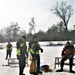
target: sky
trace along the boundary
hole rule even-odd
[[[59,2],[63,2],[61,1],[67,2],[67,5],[71,5],[74,10],[75,13],[75,8],[73,7],[75,7],[74,3],[75,5],[75,0],[0,0],[0,29],[2,29],[2,28],[10,26],[13,21],[18,23],[19,26],[27,32],[29,31],[29,27],[28,23],[30,22],[32,17],[36,18],[35,19],[35,23],[36,27],[35,28],[35,32],[38,32],[40,30],[47,31],[49,27],[50,28],[53,24],[55,24],[61,20],[54,14],[50,10],[54,5],[55,7],[55,5],[57,1]],[[75,14],[71,17],[71,18],[69,22],[68,28],[71,29],[72,29],[74,24],[75,24],[74,20]]]

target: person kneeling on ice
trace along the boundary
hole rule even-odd
[[[70,67],[70,72],[73,73],[75,73],[72,69],[73,65],[73,61],[74,53],[74,46],[69,42],[68,41],[63,49],[62,54],[61,66],[60,64],[61,68],[60,70],[57,70],[57,72],[62,72],[63,70],[64,63],[68,58],[69,60],[69,67],[70,65],[69,69]]]
[[[42,53],[43,51],[43,50],[40,46],[37,40],[37,37],[35,35],[31,38],[33,39],[29,42],[29,50],[31,54],[32,58],[32,59],[35,63],[36,64],[36,68],[34,73],[38,73],[36,74],[42,73],[40,70],[40,58],[39,51],[40,49]],[[30,71],[30,73],[31,73],[31,72]]]

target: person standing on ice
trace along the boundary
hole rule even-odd
[[[40,49],[42,53],[43,51],[43,50],[40,46],[37,40],[37,37],[35,35],[31,38],[33,39],[29,42],[29,50],[31,54],[32,58],[32,61],[33,59],[35,63],[36,61],[37,68],[36,69],[36,73],[42,73],[40,70],[40,58],[39,51]],[[34,71],[34,73],[35,73],[35,72]]]
[[[57,72],[62,72],[63,70],[64,63],[68,58],[69,60],[69,65],[70,71],[71,73],[75,73],[72,69],[73,65],[73,61],[74,53],[74,46],[68,41],[63,49],[62,54],[61,66],[60,64],[61,68],[60,70],[57,70]]]
[[[23,73],[26,63],[26,57],[28,57],[27,49],[26,42],[26,36],[24,34],[21,39],[18,41],[16,45],[17,45],[17,58],[19,61],[19,75],[26,75],[24,74]]]
[[[6,53],[6,58],[4,59],[8,59],[8,54],[10,59],[11,58],[12,46],[12,45],[9,41],[7,45],[6,46],[6,50],[7,48]]]

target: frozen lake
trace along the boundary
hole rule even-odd
[[[61,56],[61,52],[64,46],[65,45],[61,46],[42,46],[43,45],[47,44],[49,42],[43,42],[45,43],[41,42],[40,44],[42,48],[43,48],[44,52],[42,53],[40,53],[40,59],[41,57],[40,61],[41,59],[41,64],[48,64],[52,70],[53,68],[54,70],[54,61],[55,57],[60,57]],[[7,61],[5,59],[6,53],[6,49],[4,48],[5,49],[1,49],[0,52],[0,58],[1,56],[0,63],[0,75],[18,75],[18,67],[11,67],[9,66],[5,67],[7,66],[2,66],[2,64],[7,64]],[[58,73],[54,71],[55,72],[47,73],[42,74],[45,75],[58,75],[56,74],[61,75],[68,75],[66,74],[70,75],[74,75],[68,72],[66,72]],[[12,55],[11,57],[14,58],[16,57],[16,48],[13,48]],[[24,73],[28,75],[29,73],[29,67],[26,67],[24,71]],[[65,67],[63,68],[67,68],[69,71],[69,66]],[[16,44],[15,42],[11,44],[13,44],[14,47]],[[73,68],[75,72],[75,65]],[[8,43],[3,44],[5,45]],[[28,44],[28,43],[27,42],[27,44]],[[58,70],[58,67],[57,68]]]

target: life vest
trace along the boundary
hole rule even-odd
[[[38,44],[34,44],[33,44],[31,49],[30,47],[30,53],[33,54],[39,54],[39,48],[40,48]]]
[[[12,45],[10,44],[9,43],[6,47],[7,50],[12,50]]]
[[[23,51],[26,47],[27,49],[26,44],[27,43],[20,43],[20,45],[18,46],[20,46],[18,50],[17,48],[17,55],[21,55],[22,49]]]

